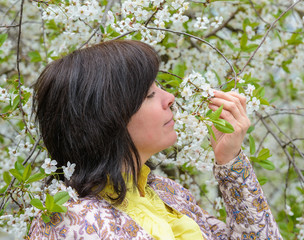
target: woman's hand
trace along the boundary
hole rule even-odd
[[[238,155],[241,149],[241,146],[246,133],[250,125],[250,121],[247,116],[246,111],[246,98],[238,93],[232,92],[228,92],[214,91],[214,98],[211,99],[211,103],[209,104],[209,108],[214,111],[218,109],[223,104],[223,109],[220,118],[221,118],[227,121],[232,125],[234,129],[234,133],[223,133],[219,131],[213,126],[212,127],[216,138],[216,142],[212,136],[211,143],[214,151],[216,163],[220,165],[227,163]]]

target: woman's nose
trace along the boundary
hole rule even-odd
[[[175,100],[175,96],[172,94],[164,90],[163,90],[165,94],[165,98],[164,107],[165,108],[171,107]]]

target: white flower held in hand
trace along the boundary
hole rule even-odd
[[[50,158],[46,158],[44,164],[43,163],[42,167],[45,171],[46,174],[49,174],[56,171],[57,169],[56,164],[57,166],[57,161],[55,160],[51,160]]]

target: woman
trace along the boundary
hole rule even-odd
[[[172,180],[154,175],[150,172],[148,159],[154,154],[172,145],[176,140],[173,117],[170,107],[174,101],[174,96],[156,86],[155,81],[159,66],[159,58],[153,48],[141,42],[124,40],[126,41],[110,41],[74,52],[48,65],[40,76],[35,86],[35,104],[39,123],[44,142],[52,158],[57,160],[59,166],[65,166],[67,162],[76,163],[76,168],[71,180],[63,179],[66,185],[74,187],[80,196],[79,201],[69,201],[66,205],[69,211],[65,214],[53,213],[51,222],[46,224],[38,216],[31,226],[29,239],[202,239],[282,239],[249,161],[240,149],[243,139],[250,124],[246,114],[246,101],[244,97],[233,92],[227,93],[216,91],[209,108],[215,110],[224,104],[221,116],[233,125],[235,132],[230,135],[215,131],[217,141],[212,141],[216,162],[214,169],[215,176],[218,181],[226,205],[227,215],[227,223],[222,222],[207,213],[198,206],[190,192]]]

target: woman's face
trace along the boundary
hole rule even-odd
[[[173,114],[170,107],[173,103],[175,98],[172,94],[165,91],[160,88],[154,83],[153,83],[149,90],[146,98],[142,104],[139,110],[132,116],[130,121],[127,127],[130,135],[138,151],[141,158],[142,163],[146,162],[152,155],[162,150],[167,148],[175,143],[177,136],[174,127]]]

